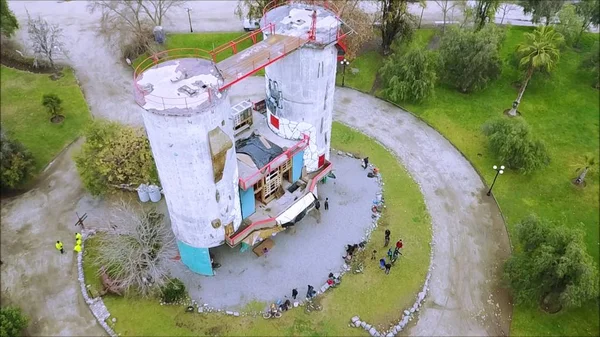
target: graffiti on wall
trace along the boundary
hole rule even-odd
[[[278,86],[278,82],[270,79],[268,81],[268,89],[266,103],[268,109],[273,115],[278,116],[277,111],[283,108],[282,102],[283,100],[283,96],[281,91]]]

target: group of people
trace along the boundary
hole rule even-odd
[[[80,233],[75,233],[75,240],[74,251],[77,253],[81,252],[82,236]],[[59,240],[55,242],[55,248],[62,254],[64,254],[64,247],[63,243]]]
[[[387,258],[389,259],[389,263],[384,257],[379,260],[380,268],[385,271],[386,274],[389,274],[392,266],[397,260],[400,255],[402,255],[401,250],[403,247],[403,243],[401,238],[396,243],[394,248],[389,248],[387,254]],[[388,228],[385,232],[384,241],[384,247],[387,247],[389,245],[391,234],[391,232]],[[376,260],[377,249],[372,251],[371,260]]]
[[[365,248],[367,241],[363,241],[357,244],[348,244],[346,247],[346,256],[341,257],[345,260],[346,263],[350,263],[355,252],[360,249],[361,250]]]

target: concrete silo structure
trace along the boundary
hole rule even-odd
[[[307,172],[317,171],[329,158],[338,48],[337,44],[343,37],[342,22],[336,14],[336,10],[324,3],[328,8],[308,4],[288,2],[288,3],[279,2],[267,7],[260,25],[264,27],[271,25],[273,29],[263,32],[267,40],[270,35],[292,36],[306,38],[308,42],[282,59],[265,67],[267,117],[271,130],[283,138],[296,140],[301,139],[304,133],[310,136],[309,148],[303,153]]]
[[[181,55],[176,59],[171,59],[155,65],[151,63],[134,77],[136,102],[143,108],[143,118],[168,208],[172,227],[179,249],[181,260],[192,271],[205,275],[213,275],[209,248],[223,244],[226,236],[236,231],[242,222],[238,188],[238,169],[234,144],[231,108],[227,90],[218,90],[224,80],[211,60],[194,57],[195,50],[188,56]]]

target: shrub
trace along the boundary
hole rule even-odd
[[[0,127],[0,182],[0,188],[13,189],[24,183],[29,178],[35,167],[32,154],[19,142],[8,137],[2,128]]]
[[[503,118],[487,122],[483,127],[483,133],[488,137],[489,147],[492,152],[501,163],[509,168],[518,170],[525,174],[527,174],[548,165],[550,161],[548,152],[543,142],[532,137],[529,126],[521,119],[509,119]]]
[[[121,185],[137,185],[148,182],[157,183],[158,177],[148,140],[142,129],[125,126],[112,122],[97,120],[89,126],[85,133],[86,140],[81,150],[74,158],[78,171],[87,190],[93,195],[102,195]]]
[[[185,286],[181,280],[176,278],[169,280],[167,284],[161,288],[161,300],[166,303],[174,303],[179,301],[185,299],[187,295]]]
[[[385,81],[386,87],[384,94],[392,100],[397,101],[420,102],[433,94],[436,77],[434,66],[434,61],[432,53],[420,48],[414,48],[403,54],[397,50],[386,62],[381,70]]]
[[[563,35],[566,43],[571,46],[575,43],[579,35],[579,31],[583,24],[583,20],[578,14],[574,5],[570,4],[566,4],[558,13],[559,22],[556,26],[556,31]]]
[[[520,248],[505,264],[505,277],[513,294],[516,303],[523,303],[536,304],[541,302],[547,306],[578,307],[583,303],[598,296],[598,271],[591,257],[587,252],[584,240],[585,233],[581,230],[559,224],[555,224],[532,215],[522,221],[517,225],[516,230]]]
[[[488,82],[498,78],[501,72],[502,65],[499,53],[499,49],[504,37],[504,31],[494,25],[488,25],[476,32],[471,30],[454,27],[450,27],[441,40],[440,49],[440,69],[439,73],[441,82],[451,86],[464,93],[471,92],[482,89],[486,86]]]
[[[588,70],[594,77],[594,87],[600,90],[600,45],[597,41],[592,48],[591,53],[584,60],[582,64],[583,68]]]
[[[19,308],[7,307],[0,309],[0,336],[5,337],[11,337],[22,336],[22,332],[27,326],[28,322],[28,318],[24,316]]]
[[[62,99],[61,99],[55,94],[45,94],[44,96],[43,94],[42,104],[47,110],[48,112],[52,117],[57,116],[62,109]]]

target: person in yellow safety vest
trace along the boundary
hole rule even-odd
[[[81,239],[76,239],[76,245],[81,245],[82,241]]]
[[[81,252],[81,245],[77,244],[74,246],[74,251],[78,253]]]
[[[82,239],[82,235],[79,233],[75,233],[75,238],[76,240],[80,240]]]
[[[55,248],[61,252],[61,254],[64,254],[64,251],[62,242],[58,241],[56,241],[55,247],[57,247]]]

